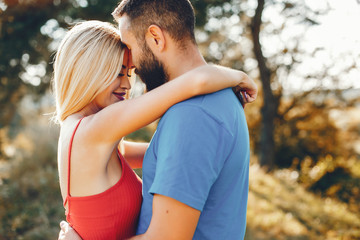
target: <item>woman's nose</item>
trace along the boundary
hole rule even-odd
[[[120,87],[124,89],[130,90],[131,89],[131,85],[129,79],[130,78],[126,76],[121,79]]]

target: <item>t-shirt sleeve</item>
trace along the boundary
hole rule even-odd
[[[202,211],[212,186],[216,180],[221,170],[225,160],[227,150],[230,146],[228,141],[229,133],[213,118],[207,113],[197,106],[180,106],[174,107],[167,112],[159,124],[160,131],[158,132],[157,159],[155,177],[152,185],[148,191],[152,194],[161,194],[173,198],[198,210]]]

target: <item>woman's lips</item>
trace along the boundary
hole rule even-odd
[[[115,92],[112,93],[121,101],[125,100],[125,98],[123,96],[127,94],[124,92],[119,92],[121,93]]]

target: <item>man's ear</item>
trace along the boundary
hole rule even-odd
[[[166,42],[165,36],[163,31],[159,26],[155,25],[152,25],[148,27],[145,37],[145,39],[150,48],[154,51],[162,52],[165,48]]]

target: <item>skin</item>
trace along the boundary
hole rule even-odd
[[[73,149],[79,149],[79,145],[88,147],[82,150],[77,150],[79,156],[93,145],[91,138],[104,143],[97,150],[96,157],[109,156],[108,152],[118,144],[115,140],[120,138],[137,129],[152,122],[148,119],[160,117],[169,106],[163,106],[180,98],[173,93],[181,89],[182,94],[196,95],[199,91],[196,86],[192,86],[194,79],[201,78],[201,72],[206,72],[205,78],[233,78],[235,73],[221,69],[210,69],[195,45],[188,41],[187,51],[181,51],[174,40],[165,32],[155,25],[150,25],[146,33],[145,40],[152,52],[164,65],[169,77],[170,82],[138,98],[137,103],[121,104],[113,104],[104,109],[100,115],[84,120],[89,128],[78,128],[77,137],[88,140],[81,143],[74,140],[74,144],[79,144]],[[130,239],[191,239],[195,231],[201,212],[169,197],[155,194],[153,201],[153,214],[149,228],[145,234],[134,237]],[[129,27],[129,20],[126,15],[119,19],[119,28],[122,41],[131,51],[132,56],[130,65],[137,67],[142,56],[141,48],[135,38]],[[254,101],[257,96],[257,87],[254,82],[248,79],[240,82],[239,87],[246,91],[248,95],[246,103]],[[60,222],[61,230],[59,234],[59,239],[81,239],[74,230],[70,228],[66,222]],[[83,176],[94,185],[97,180],[90,180],[94,175],[90,172],[84,172]],[[200,90],[216,84],[209,82],[200,82]],[[143,156],[142,150],[147,146],[143,145],[140,149],[141,154],[135,153],[138,146],[133,151],[126,150],[136,156]],[[139,118],[137,122],[131,120],[142,114],[150,118]],[[239,78],[247,78],[245,74],[237,72]],[[172,81],[176,78],[182,78],[182,84],[178,81]],[[71,130],[80,117],[78,116],[72,125]],[[113,174],[112,179],[118,179],[119,175]],[[113,113],[118,112],[123,113],[120,117]],[[110,167],[120,169],[115,163]],[[116,126],[123,126],[121,130],[117,130]],[[169,88],[160,92],[159,88]],[[71,184],[75,184],[75,180],[71,179]],[[105,94],[105,99],[112,99]],[[143,105],[149,106],[145,110]],[[114,157],[114,150],[110,158]],[[110,132],[114,134],[102,134]],[[134,101],[128,100],[123,103]],[[91,133],[92,137],[87,136]],[[108,170],[112,172],[109,166]]]

